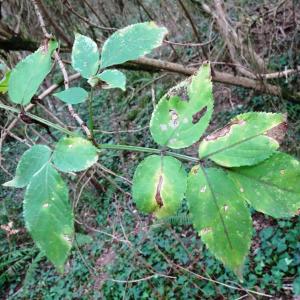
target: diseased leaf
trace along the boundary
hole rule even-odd
[[[169,216],[175,214],[178,209],[186,191],[186,173],[181,163],[175,158],[168,156],[163,156],[151,155],[141,162],[136,169],[133,180],[132,192],[133,198],[139,210],[145,213],[154,213],[155,216],[159,218]]]
[[[229,172],[230,176],[236,184],[240,195],[242,197],[252,206],[257,210],[276,218],[282,218],[294,216],[300,210],[300,164],[298,160],[284,153],[277,152],[268,159],[257,165],[249,167],[232,168]]]
[[[126,82],[126,76],[121,72],[117,70],[106,70],[100,74],[97,74],[96,77],[97,77],[101,80],[106,82],[109,85],[108,88],[119,88],[123,90],[124,91],[127,89],[125,88]]]
[[[72,50],[72,67],[81,74],[82,77],[88,79],[96,74],[98,70],[99,66],[99,56],[97,44],[90,38],[86,36],[76,33],[75,35],[75,39]]]
[[[97,149],[91,142],[83,138],[79,137],[62,137],[56,145],[53,155],[53,162],[58,169],[63,172],[73,172],[81,171],[87,169],[97,162],[98,158]]]
[[[26,190],[24,201],[24,216],[26,227],[40,250],[44,252],[47,257],[61,273],[63,271],[65,262],[69,254],[72,244],[74,232],[74,223],[72,211],[68,199],[68,189],[58,172],[52,167],[50,163],[46,163],[32,178]]]
[[[51,154],[51,149],[44,145],[34,145],[28,150],[24,152],[18,164],[15,177],[10,181],[3,184],[3,186],[20,188],[24,187],[29,184],[29,183],[32,178],[43,166],[49,162]]]
[[[78,87],[73,87],[68,89],[54,94],[54,95],[62,101],[69,104],[78,104],[83,102],[87,100],[88,96],[88,92],[82,88]]]
[[[5,94],[8,90],[8,86],[11,73],[10,69],[9,71],[6,72],[4,76],[0,82],[0,93]]]
[[[130,60],[134,60],[151,52],[155,48],[161,45],[164,37],[167,33],[167,29],[165,27],[161,27],[157,26],[155,22],[145,22],[131,25],[121,29],[112,34],[105,42],[102,49],[101,60],[101,68],[105,68],[113,65],[120,64]]]
[[[8,87],[8,94],[11,101],[15,103],[24,105],[28,104],[51,69],[52,65],[51,58],[52,54],[58,45],[56,41],[51,40],[46,47],[42,46],[36,51],[28,56],[24,59],[19,62],[11,72]]]
[[[234,118],[224,127],[207,136],[200,144],[199,149],[199,155],[200,159],[208,157],[209,158],[218,164],[227,167],[234,167],[257,164],[271,156],[273,152],[277,149],[286,131],[286,118],[283,114],[279,114],[259,112],[251,112],[239,115]]]
[[[186,196],[193,225],[203,241],[213,254],[224,263],[224,265],[235,272],[239,278],[242,278],[242,267],[250,246],[252,233],[251,216],[245,202],[237,191],[235,186],[223,170],[212,168],[206,169],[205,172],[198,165],[191,170],[188,179],[188,184]]]
[[[187,147],[198,141],[206,129],[210,121],[213,109],[213,101],[211,77],[209,64],[203,64],[196,75],[189,79],[181,83],[172,89],[160,100],[153,113],[150,123],[150,129],[153,139],[159,144],[163,146],[167,146],[171,148],[178,149]]]

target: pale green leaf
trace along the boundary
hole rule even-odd
[[[16,173],[15,177],[10,181],[3,184],[4,186],[15,187],[19,188],[24,187],[29,184],[30,181],[34,174],[36,174],[50,159],[51,153],[51,149],[44,145],[34,145],[28,150],[24,152],[17,166]]]
[[[187,147],[198,141],[206,129],[210,121],[213,109],[213,101],[211,77],[209,64],[203,64],[195,76],[181,83],[172,89],[160,100],[153,113],[150,123],[150,129],[153,139],[160,145],[176,149]]]
[[[81,171],[87,169],[97,162],[98,158],[97,148],[89,141],[83,138],[79,137],[62,137],[56,145],[54,150],[53,157],[53,161],[56,167],[60,170],[64,172],[73,172]]]
[[[251,112],[239,115],[234,118],[224,127],[207,136],[201,143],[199,147],[199,156],[201,159],[205,158],[209,158],[218,164],[227,167],[234,167],[257,164],[271,156],[273,152],[277,149],[286,131],[286,117],[282,114],[278,114],[259,112]]]
[[[10,69],[9,71],[6,72],[4,76],[0,82],[0,93],[5,94],[8,90],[8,86],[11,73]]]
[[[121,72],[117,70],[106,70],[100,74],[97,74],[96,77],[105,82],[108,84],[108,88],[119,88],[125,91],[126,80],[126,76]]]
[[[155,216],[159,218],[174,215],[177,211],[184,196],[186,189],[186,184],[187,178],[186,173],[181,163],[175,158],[168,156],[163,156],[151,155],[141,162],[136,169],[133,180],[132,193],[133,198],[139,210],[145,213],[154,213]]]
[[[88,96],[88,92],[82,88],[78,87],[72,87],[66,90],[53,94],[62,101],[69,104],[78,104],[83,102],[87,100]]]
[[[99,65],[99,56],[97,44],[90,38],[86,36],[76,33],[75,36],[75,40],[73,45],[71,59],[72,57],[72,67],[81,74],[81,76],[87,79],[95,75],[97,72]]]
[[[33,239],[39,248],[61,273],[63,272],[64,264],[69,254],[72,244],[74,232],[74,223],[72,211],[68,199],[68,190],[66,185],[57,171],[48,163],[37,173],[33,176],[26,190],[24,201],[24,216],[26,227],[30,233]]]
[[[52,65],[51,57],[53,52],[57,47],[58,45],[56,41],[51,41],[48,43],[47,50],[45,46],[41,46],[38,50],[28,56],[24,59],[19,62],[11,72],[8,87],[8,94],[11,101],[15,103],[24,105],[28,104],[51,69]]]
[[[121,64],[127,61],[134,60],[151,52],[155,48],[161,45],[164,37],[167,33],[167,29],[164,27],[160,27],[153,22],[146,22],[131,25],[121,29],[112,34],[105,42],[102,49],[101,60],[101,68],[105,68],[112,65]]]
[[[231,168],[229,174],[236,184],[241,197],[248,201],[250,205],[254,207],[257,210],[276,218],[291,217],[298,213],[300,206],[300,164],[298,160],[284,153],[277,152],[268,159],[257,165],[249,167]]]
[[[232,270],[242,279],[242,271],[244,260],[249,250],[251,241],[252,229],[250,212],[246,205],[246,203],[237,191],[235,185],[228,177],[225,172],[219,169],[211,168],[205,170],[196,165],[191,171],[188,178],[188,184],[186,197],[188,202],[190,215],[195,229],[201,237],[202,240],[214,255],[223,262],[225,266]]]

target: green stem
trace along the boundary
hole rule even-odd
[[[76,135],[75,133],[68,130],[60,126],[42,118],[33,114],[26,112],[27,115],[31,118],[37,121],[55,129],[60,131],[69,135]],[[16,108],[0,103],[0,108],[2,108],[2,109],[16,113],[20,113],[20,110]]]
[[[100,144],[99,147],[100,151],[102,149],[116,150],[125,151],[142,152],[155,154],[159,154],[163,153],[177,158],[183,160],[194,162],[199,162],[198,158],[185,155],[177,153],[170,151],[164,151],[159,149],[144,147],[127,145],[117,144]]]
[[[163,153],[164,154],[172,156],[182,160],[198,163],[200,161],[198,158],[185,155],[177,153],[170,151],[163,150],[152,148],[136,146],[117,144],[100,144],[99,147],[99,151],[102,149],[116,150],[123,151],[141,152],[148,153],[157,154],[159,155]],[[26,114],[33,119],[38,121],[48,126],[60,131],[64,133],[73,136],[77,134],[75,133],[70,131],[60,126],[42,118],[35,115],[27,112]],[[20,113],[20,110],[16,108],[0,103],[0,108],[9,111],[16,113]]]
[[[93,92],[93,88],[91,88],[91,90],[89,94],[88,101],[89,118],[89,128],[91,132],[93,138],[94,134],[93,132],[94,130],[94,123],[93,108],[92,104]]]

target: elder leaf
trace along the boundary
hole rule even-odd
[[[152,22],[147,22],[134,24],[121,29],[113,33],[105,42],[102,49],[101,58],[101,68],[105,68],[114,65],[123,63],[127,61],[134,60],[151,52],[155,48],[161,45],[164,37],[167,33],[167,29],[164,27],[159,27],[156,23],[151,21]]]
[[[191,171],[188,178],[187,192],[186,196],[188,203],[191,218],[194,227],[209,250],[241,279],[244,260],[249,250],[252,233],[252,229],[250,212],[242,198],[237,191],[235,185],[228,177],[225,172],[219,169],[211,168],[205,170],[196,165]]]
[[[51,40],[46,47],[42,46],[36,51],[28,56],[24,59],[19,62],[11,72],[9,81],[8,86],[8,94],[11,101],[17,104],[25,105],[28,104],[51,69],[52,65],[51,58],[52,54],[58,45],[56,41]]]
[[[51,149],[44,145],[34,145],[28,150],[24,152],[18,163],[15,176],[12,180],[3,184],[3,186],[13,187],[20,188],[24,187],[29,184],[31,179],[43,166],[49,162],[51,154]]]
[[[76,33],[75,36],[75,40],[72,49],[72,53],[71,57],[72,59],[72,67],[81,74],[81,76],[87,79],[91,77],[96,74],[99,67],[99,54],[97,44],[90,38],[86,36]]]
[[[87,100],[88,96],[88,92],[82,88],[78,87],[72,87],[70,88],[54,94],[54,96],[58,98],[62,101],[69,104],[78,104],[83,102]]]
[[[150,124],[150,129],[153,139],[159,144],[163,146],[167,146],[171,148],[178,149],[187,147],[198,141],[206,129],[212,116],[213,106],[212,84],[209,64],[203,64],[196,75],[184,81],[170,90],[160,101],[153,112]]]
[[[141,162],[136,169],[133,179],[132,193],[134,201],[137,205],[138,209],[145,213],[152,213],[159,218],[175,214],[178,209],[186,191],[186,173],[181,163],[175,158],[168,156],[163,156],[151,155]]]
[[[64,264],[70,251],[72,244],[74,232],[74,222],[72,210],[68,200],[68,190],[66,185],[57,171],[53,168],[51,164],[47,162],[32,178],[26,190],[24,201],[24,214],[25,224],[33,239],[39,248],[61,273],[63,272]]]
[[[62,137],[56,145],[53,154],[53,162],[58,169],[63,172],[76,172],[81,171],[87,169],[97,162],[98,158],[97,148],[89,141],[83,138],[79,137]]]
[[[200,144],[199,149],[199,156],[201,159],[205,158],[209,158],[218,164],[227,167],[234,167],[257,164],[271,156],[278,147],[286,131],[286,119],[285,115],[276,113],[254,112],[249,112],[235,117],[224,127],[207,136]]]
[[[293,216],[298,213],[300,206],[300,162],[288,154],[277,152],[268,159],[257,165],[247,167],[233,168],[229,170],[229,174],[235,183],[239,192],[240,196],[244,198],[249,204],[259,211],[276,218],[284,218]]]

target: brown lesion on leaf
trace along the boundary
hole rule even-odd
[[[177,96],[181,98],[181,100],[186,101],[190,100],[189,99],[187,88],[187,86],[189,86],[191,82],[192,78],[190,77],[176,86],[172,88],[168,91],[166,95],[168,99],[172,97]]]
[[[223,137],[230,134],[230,132],[233,126],[236,125],[242,126],[246,124],[246,121],[244,120],[240,120],[237,119],[233,120],[222,128],[217,130],[211,134],[206,137],[205,140],[208,141],[216,140],[221,137]]]
[[[287,131],[287,121],[285,117],[285,120],[281,123],[276,126],[265,132],[265,135],[275,140],[280,144],[282,142]]]
[[[208,234],[208,233],[212,232],[212,228],[210,227],[206,227],[200,230],[200,235]]]
[[[178,127],[179,123],[179,118],[178,114],[174,109],[170,109],[169,111],[170,119],[170,123],[171,127],[175,128]]]
[[[204,107],[199,111],[195,113],[192,117],[192,123],[195,124],[199,122],[199,121],[204,115],[207,111],[207,106]]]
[[[163,200],[161,195],[161,191],[163,182],[163,177],[164,176],[160,175],[156,191],[155,198],[157,205],[158,203],[159,208],[161,208],[164,204],[163,205]]]

